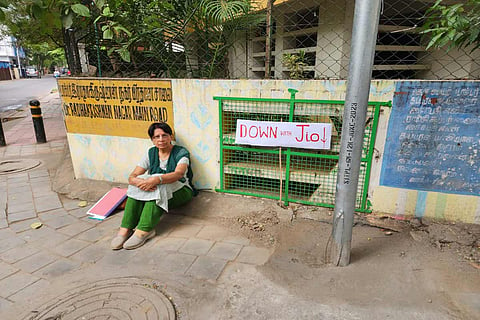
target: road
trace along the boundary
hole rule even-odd
[[[57,87],[56,79],[50,74],[39,79],[35,78],[29,79],[23,79],[7,81],[0,81],[0,113],[6,111],[19,109],[28,105],[29,100],[34,99],[39,99],[50,93],[52,89],[56,89]]]

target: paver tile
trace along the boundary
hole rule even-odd
[[[43,221],[49,221],[53,219],[57,219],[59,217],[68,215],[67,211],[63,208],[59,208],[57,209],[56,209],[44,212],[38,214],[38,217]]]
[[[54,262],[35,272],[34,274],[40,277],[45,278],[52,278],[56,277],[61,276],[73,270],[77,269],[80,265],[80,263],[76,261],[72,261],[67,259],[62,259]]]
[[[72,215],[73,216],[78,218],[82,218],[86,216],[86,212],[89,210],[87,208],[83,208],[81,207],[76,209],[70,210],[68,210],[68,214]]]
[[[63,197],[62,199],[61,197],[61,201],[65,210],[71,210],[79,208],[78,205],[80,201],[81,200],[75,199],[71,199]]]
[[[162,271],[174,273],[179,274],[184,274],[192,264],[198,256],[188,254],[178,253],[171,253],[166,256],[158,259],[158,266]]]
[[[8,229],[3,229],[1,230],[0,231],[0,240],[6,239],[8,238],[15,237],[16,235],[15,233]]]
[[[37,213],[51,210],[55,209],[62,208],[62,205],[59,199],[57,194],[54,194],[54,195],[38,197],[39,198],[34,198],[35,206]]]
[[[33,299],[41,294],[43,290],[45,290],[50,287],[50,282],[44,279],[41,279],[31,284],[14,294],[9,297],[9,300],[16,302],[28,303],[31,299]]]
[[[52,232],[49,236],[44,238],[40,241],[36,245],[50,250],[64,243],[70,239],[70,236],[65,235],[59,232]]]
[[[0,279],[2,279],[18,271],[19,269],[14,267],[7,263],[0,261]]]
[[[9,185],[8,188],[8,199],[10,203],[19,202],[21,202],[22,198],[25,198],[25,195],[31,193],[31,189],[30,184],[26,183],[22,183],[22,184]]]
[[[52,251],[62,256],[67,257],[79,251],[89,245],[89,243],[85,241],[81,240],[74,239],[70,239],[52,248]]]
[[[227,260],[219,259],[214,257],[206,256],[199,256],[198,258],[187,271],[187,274],[196,277],[200,278],[216,280],[219,276],[227,264]]]
[[[106,252],[111,249],[103,245],[100,245],[96,244],[94,245],[88,246],[70,256],[69,258],[73,260],[78,261],[82,263],[94,263],[96,262],[105,256]]]
[[[237,244],[221,242],[216,242],[210,250],[207,255],[210,256],[221,259],[226,260],[232,261],[237,257],[239,253],[242,248],[242,246]]]
[[[213,245],[214,243],[213,241],[201,239],[193,238],[192,239],[188,239],[185,243],[178,251],[182,253],[186,253],[196,255],[203,255],[207,254],[207,253]]]
[[[29,257],[36,253],[37,253],[42,249],[40,249],[33,245],[29,243],[28,243],[21,245],[4,252],[0,254],[0,258],[4,261],[10,263],[14,263],[27,257]]]
[[[49,177],[49,175],[48,170],[34,170],[29,172],[28,175],[30,178],[31,179],[39,177]]]
[[[8,308],[14,304],[10,301],[0,297],[0,313],[3,309],[4,310]]]
[[[77,239],[86,241],[91,242],[95,242],[103,238],[109,237],[107,238],[111,239],[112,237],[108,231],[107,233],[104,229],[97,227],[88,230],[79,234],[75,237]]]
[[[65,215],[58,216],[58,217],[44,222],[45,224],[54,229],[58,229],[64,227],[68,225],[73,224],[78,222],[78,219],[75,218],[69,215],[65,214]]]
[[[25,220],[35,218],[37,217],[36,212],[33,210],[24,211],[20,212],[16,212],[12,213],[9,209],[8,216],[8,221],[11,223]]]
[[[206,225],[207,223],[206,221],[201,219],[184,216],[180,221],[180,223],[185,224],[201,225],[202,226]]]
[[[55,261],[58,257],[54,255],[47,252],[38,252],[38,253],[19,261],[14,264],[14,266],[19,268],[26,272],[33,272]]]
[[[41,228],[37,229],[31,229],[18,234],[19,237],[28,242],[37,242],[47,237],[52,235],[57,232],[53,229],[46,226],[42,226]]]
[[[10,229],[18,233],[31,229],[31,224],[35,222],[39,222],[39,219],[35,217],[36,218],[33,218],[21,221],[14,222],[9,225]]]
[[[82,221],[80,221],[76,223],[59,229],[57,230],[67,235],[74,236],[87,230],[95,226]]]
[[[199,232],[196,236],[198,238],[217,241],[222,240],[227,237],[231,236],[231,232],[224,228],[214,225],[205,225]]]
[[[178,224],[169,234],[169,236],[178,237],[195,237],[198,232],[204,227],[200,225],[182,224]]]
[[[7,211],[9,216],[14,213],[24,212],[28,211],[34,213],[35,213],[35,208],[33,202],[34,201],[24,201],[26,202],[17,203],[13,203],[9,202]]]
[[[12,238],[8,238],[1,240],[0,253],[7,251],[11,249],[22,245],[25,244],[25,241],[17,237],[10,237]]]
[[[0,297],[6,298],[35,282],[40,278],[31,275],[27,273],[19,272],[4,279],[0,280]]]
[[[178,251],[183,244],[188,240],[184,238],[166,237],[168,238],[160,238],[155,242],[154,246],[157,248],[161,250],[168,251]]]
[[[257,265],[262,265],[266,262],[267,262],[270,256],[270,252],[268,249],[250,246],[245,246],[241,251],[236,261],[239,262],[252,264]]]
[[[103,265],[107,266],[116,265],[116,266],[121,265],[127,265],[131,258],[137,254],[139,250],[123,250],[125,249],[117,250],[111,250],[110,247],[104,249],[104,256],[100,259],[97,262],[98,265]]]

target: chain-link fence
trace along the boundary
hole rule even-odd
[[[123,16],[122,24],[128,26],[132,35],[120,46],[119,42],[103,39],[102,34],[107,22],[101,19],[94,23],[95,16],[91,17],[90,30],[84,36],[77,35],[82,58],[82,70],[95,70],[96,75],[114,77],[196,78],[301,79],[347,79],[355,0],[324,0],[202,1],[196,0],[172,1],[170,6],[160,6],[161,2],[136,0],[127,2],[116,8],[117,12],[132,12]],[[421,33],[427,12],[435,0],[384,0],[382,5],[373,70],[373,79],[478,79],[480,75],[480,51],[432,49],[425,50],[428,39]],[[212,4],[224,2],[232,4],[224,7],[222,11]],[[123,59],[128,51],[129,62]]]

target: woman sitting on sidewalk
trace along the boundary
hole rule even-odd
[[[172,144],[172,129],[167,123],[152,123],[148,129],[148,133],[154,145],[148,151],[129,176],[129,183],[124,214],[121,225],[117,235],[111,242],[111,248],[115,250],[123,248],[128,249],[134,249],[140,247],[149,239],[155,236],[155,228],[164,212],[168,212],[169,208],[176,208],[189,202],[196,193],[191,180],[193,175],[190,166],[190,159],[189,152],[183,147]]]

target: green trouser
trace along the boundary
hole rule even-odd
[[[157,225],[164,212],[162,208],[158,207],[155,200],[145,201],[138,200],[128,197],[126,203],[123,217],[121,227],[129,229],[136,229],[149,232]],[[181,189],[173,193],[173,197],[168,200],[168,208],[171,209],[179,207],[185,204],[191,200],[193,196],[193,191],[186,186]]]

